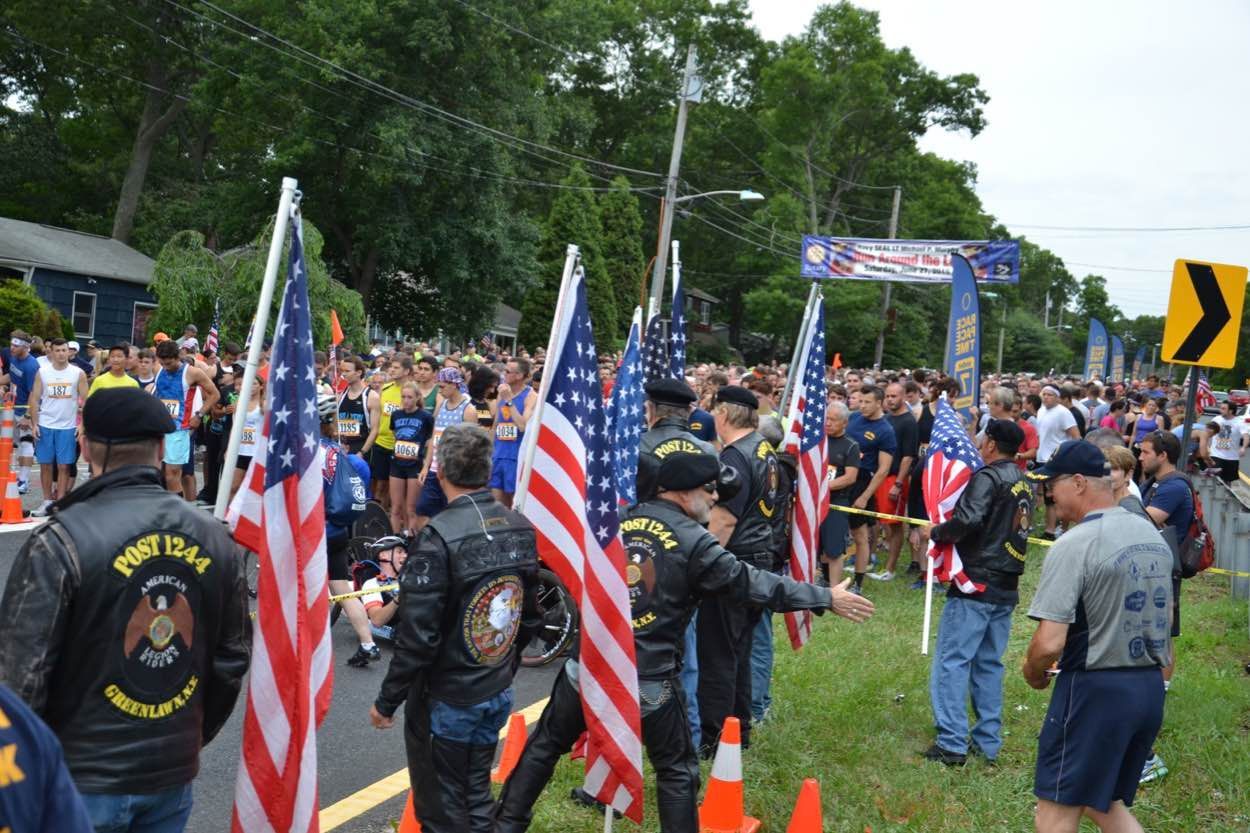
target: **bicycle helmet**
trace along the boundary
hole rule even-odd
[[[336,397],[330,393],[320,393],[317,399],[317,409],[321,423],[327,423],[333,421],[336,417],[338,406]]]
[[[365,549],[371,554],[375,554],[393,549],[397,547],[406,547],[408,543],[407,539],[399,535],[386,535],[370,543],[365,545]]]

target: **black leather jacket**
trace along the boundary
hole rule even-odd
[[[962,593],[953,582],[947,595],[998,603],[1018,603],[1017,582],[1024,570],[1028,534],[1032,518],[1033,494],[1021,471],[1013,461],[1001,460],[979,469],[972,477],[958,500],[949,520],[932,528],[931,537],[937,543],[957,543],[966,575],[974,582],[987,585],[985,593],[971,595]]]
[[[754,431],[729,445],[745,457],[748,471],[743,473],[748,496],[743,515],[739,517],[725,547],[738,557],[761,569],[771,569],[774,555],[774,524],[780,512],[784,512],[780,464],[771,444]]]
[[[640,460],[637,479],[637,500],[641,502],[655,497],[657,490],[655,479],[658,473],[658,458],[655,453],[657,448],[667,440],[676,439],[686,439],[705,452],[715,455],[717,450],[711,444],[699,439],[692,434],[687,420],[677,417],[663,417],[655,422],[640,438],[639,449]]]
[[[779,612],[809,609],[819,613],[830,608],[831,591],[752,567],[721,546],[712,534],[682,511],[680,506],[661,497],[628,509],[620,527],[626,555],[626,576],[631,598],[631,611],[639,679],[669,679],[682,668],[685,629],[701,597],[720,595],[744,604],[763,606]]]
[[[430,697],[456,705],[473,705],[491,698],[511,685],[519,660],[519,652],[541,626],[538,605],[536,532],[524,517],[493,500],[489,491],[483,490],[456,499],[426,525],[409,548],[409,555],[399,575],[400,601],[393,621],[396,639],[395,653],[375,705],[380,713],[389,716],[408,698]]]
[[[85,792],[150,793],[185,785],[198,773],[199,749],[216,735],[232,711],[249,664],[251,629],[241,556],[224,525],[165,490],[158,469],[131,465],[95,477],[60,502],[52,519],[32,533],[15,561],[0,608],[0,676],[51,726],[59,738],[76,785]]]

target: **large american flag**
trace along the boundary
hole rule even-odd
[[[668,340],[664,335],[662,319],[658,313],[651,317],[646,328],[642,354],[646,383],[657,381],[671,376]]]
[[[949,519],[958,500],[971,477],[983,464],[979,454],[954,410],[943,397],[939,402],[923,474],[923,494],[926,508],[932,524],[936,525]],[[961,558],[954,543],[939,544],[930,539],[927,554],[933,562],[933,576],[942,582],[951,581],[964,593],[979,593],[985,589],[985,585],[972,582],[964,572]]]
[[[213,318],[209,332],[205,339],[203,350],[206,353],[210,352],[216,354],[218,350],[219,322],[219,303],[215,301]]]
[[[687,334],[684,314],[685,308],[685,295],[682,285],[680,264],[674,264],[674,283],[671,314],[670,337],[671,350],[670,355],[670,372],[672,377],[676,379],[683,379],[685,374]]]
[[[789,409],[789,428],[784,446],[786,451],[793,454],[798,464],[789,562],[791,576],[797,581],[812,582],[816,573],[820,526],[830,507],[826,481],[828,443],[825,431],[826,398],[825,361],[825,335],[823,297],[817,295],[810,326],[797,367],[801,369],[801,376],[796,379]],[[785,619],[792,646],[797,651],[811,636],[814,615],[809,611],[786,613]]]
[[[555,326],[553,358],[545,372],[550,380],[541,408],[523,513],[535,525],[540,555],[580,603],[581,627],[579,650],[581,699],[589,737],[586,764],[585,791],[641,824],[643,807],[641,737],[636,664],[628,589],[625,580],[625,557],[620,538],[609,436],[606,432],[584,277],[578,269],[565,289],[567,300]]]
[[[1195,397],[1195,402],[1197,411],[1200,415],[1202,410],[1208,407],[1217,407],[1219,403],[1213,392],[1205,373],[1199,372]]]
[[[240,765],[238,769],[232,821],[232,831],[318,831],[316,730],[330,706],[332,674],[322,470],[324,454],[321,449],[307,275],[299,213],[291,219],[290,263],[275,335],[268,386],[269,410],[263,433],[267,438],[267,452],[256,455],[227,516],[236,541],[259,554],[258,603]]]
[[[644,431],[644,416],[643,401],[644,395],[640,340],[641,326],[638,313],[630,330],[622,360],[611,395],[608,422],[611,439],[613,474],[619,499],[627,505],[637,502],[637,481],[640,439]]]

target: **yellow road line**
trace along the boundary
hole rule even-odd
[[[321,810],[319,816],[320,831],[329,831],[334,829],[408,790],[410,786],[408,770],[404,768]],[[523,715],[527,726],[533,726],[550,699],[545,697],[522,709],[519,713]],[[506,725],[499,733],[499,741],[504,740],[507,729]]]
[[[1242,481],[1249,485],[1250,485],[1250,475],[1248,475],[1244,472],[1239,471],[1239,475]]]

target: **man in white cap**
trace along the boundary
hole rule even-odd
[[[1036,421],[1039,444],[1036,459],[1039,464],[1047,463],[1063,441],[1069,439],[1080,439],[1074,415],[1060,401],[1060,392],[1057,387],[1048,384],[1041,388],[1042,407],[1038,411]],[[1048,493],[1043,492],[1046,519],[1044,533],[1041,537],[1048,540],[1055,540],[1057,517],[1053,501]]]

